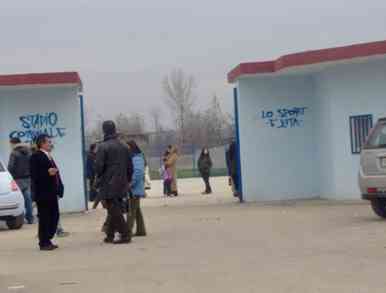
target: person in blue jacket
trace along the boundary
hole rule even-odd
[[[127,221],[129,229],[129,233],[133,230],[134,222],[136,223],[136,232],[133,236],[146,236],[146,232],[144,220],[142,211],[140,205],[140,200],[145,197],[145,162],[144,155],[141,150],[138,146],[135,141],[132,140],[128,142],[128,146],[131,154],[133,170],[130,186],[129,213],[128,211]]]

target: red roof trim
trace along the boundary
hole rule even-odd
[[[228,81],[231,83],[235,81],[243,75],[249,75],[267,73],[274,73],[286,68],[300,66],[308,65],[327,62],[344,60],[377,55],[382,55],[386,54],[386,41],[382,41],[362,44],[318,50],[292,54],[283,56],[276,60],[264,62],[243,63],[239,65],[228,74]]]
[[[34,85],[47,85],[70,84],[74,84],[81,85],[81,80],[79,74],[76,72],[59,72],[57,73],[37,73],[27,74],[5,75],[0,75],[0,86],[13,86]]]

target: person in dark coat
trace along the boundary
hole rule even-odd
[[[59,170],[50,153],[52,149],[52,142],[48,135],[42,134],[37,137],[36,142],[38,149],[39,150],[32,154],[30,161],[30,166],[31,178],[34,189],[34,199],[37,205],[39,221],[39,227],[38,232],[40,249],[47,251],[53,250],[58,248],[58,246],[53,244],[51,241],[55,235],[60,216],[58,199],[63,197],[64,189]]]
[[[92,144],[89,151],[87,155],[86,168],[86,176],[88,184],[89,198],[90,201],[94,201],[96,196],[95,183],[95,171],[96,151],[96,144]]]
[[[200,156],[198,162],[198,168],[202,178],[205,184],[205,191],[201,194],[210,194],[212,193],[212,189],[210,183],[210,177],[211,169],[213,165],[210,155],[209,151],[207,148],[203,148]]]
[[[31,187],[30,168],[30,164],[31,150],[28,145],[22,144],[20,138],[11,138],[10,142],[12,149],[9,160],[8,166],[8,170],[16,182],[22,193],[24,198],[25,206],[25,212],[26,210],[25,218],[28,224],[34,224],[33,205]]]
[[[108,210],[107,222],[105,243],[110,243],[119,244],[131,242],[131,233],[129,233],[128,225],[123,215],[123,205],[124,201],[127,197],[129,190],[130,156],[128,147],[119,141],[116,131],[116,127],[113,121],[106,121],[103,123],[104,141],[98,147],[95,166],[97,179],[98,199],[102,201],[103,206]],[[117,230],[120,234],[120,238],[114,241],[114,237]]]
[[[228,172],[230,183],[231,186],[235,197],[239,197],[239,177],[238,179],[239,174],[237,161],[236,146],[236,142],[232,141],[230,145],[228,150],[226,152],[226,160]]]

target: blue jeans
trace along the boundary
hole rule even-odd
[[[25,217],[28,223],[33,223],[34,218],[33,213],[32,201],[31,190],[31,182],[30,178],[26,178],[24,179],[17,179],[16,182],[20,189],[24,197],[25,207]]]

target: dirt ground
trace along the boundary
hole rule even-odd
[[[25,226],[21,231],[9,231],[4,229],[0,231],[0,292],[52,293],[145,292],[287,292],[351,292],[386,292],[386,223],[374,216],[368,205],[360,202],[303,201],[274,204],[240,204],[230,196],[224,177],[214,181],[215,194],[211,196],[199,196],[201,182],[196,180],[180,181],[182,195],[178,198],[166,199],[159,196],[159,184],[155,182],[150,196],[144,202],[144,212],[149,235],[145,238],[135,238],[132,244],[120,246],[103,244],[100,229],[105,213],[101,210],[79,215],[67,215],[63,217],[63,226],[72,233],[70,237],[58,240],[61,249],[51,252],[40,252],[36,245],[36,226]]]

